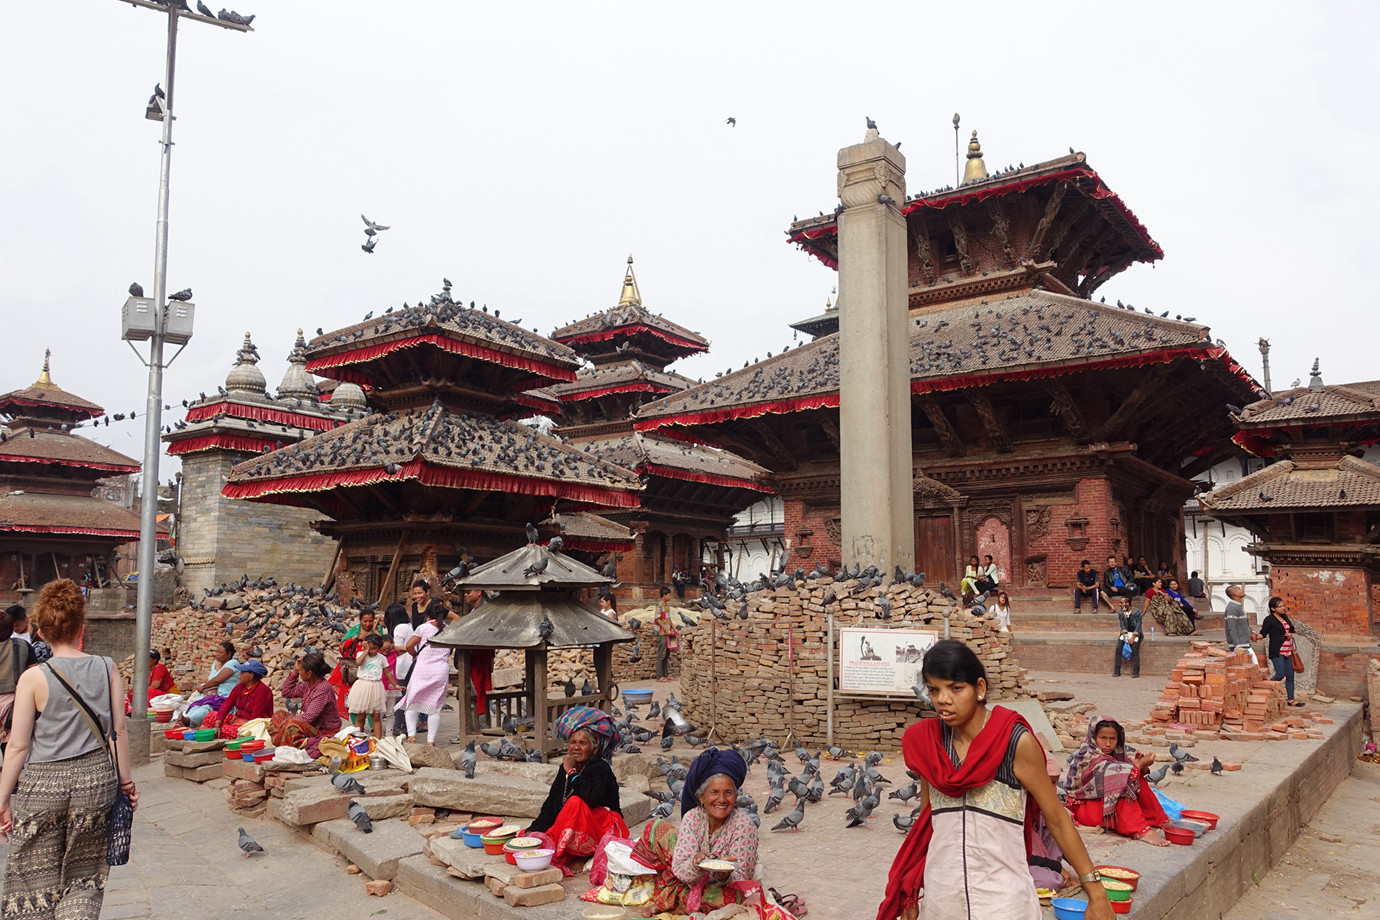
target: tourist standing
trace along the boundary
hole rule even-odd
[[[656,605],[653,627],[657,635],[656,679],[660,682],[668,682],[672,679],[668,675],[669,652],[678,648],[678,631],[670,619],[669,597],[670,589],[662,585],[659,590],[659,599]]]
[[[1,916],[33,918],[97,918],[101,912],[108,869],[106,858],[111,810],[118,789],[137,807],[139,794],[132,778],[123,707],[124,691],[119,672],[110,659],[86,655],[81,650],[85,625],[85,602],[80,588],[67,578],[43,586],[33,616],[53,650],[53,657],[46,665],[26,671],[17,683],[12,737],[0,773],[0,833],[9,843]],[[89,721],[93,715],[100,736]]]
[[[1224,609],[1224,628],[1228,650],[1245,650],[1250,652],[1253,661],[1259,662],[1251,643],[1251,632],[1249,618],[1242,603],[1245,595],[1244,589],[1238,584],[1231,584],[1225,590],[1228,602]]]
[[[418,578],[411,585],[411,624],[415,630],[429,620],[439,618],[443,624],[458,618],[456,614],[448,610],[440,599],[430,598],[430,583],[422,578]]]
[[[1036,813],[1042,814],[1050,831],[1090,896],[1085,920],[1111,920],[1114,914],[1083,842],[1049,778],[1044,752],[1024,719],[1012,709],[988,705],[986,672],[974,652],[958,640],[941,640],[926,653],[920,674],[939,717],[915,721],[904,733],[903,750],[907,767],[920,776],[920,800],[923,806],[893,863],[877,920],[916,919],[923,899],[925,920],[970,920],[975,917],[1040,920],[1041,908],[1027,867],[1037,833]]]
[[[1092,567],[1089,559],[1083,559],[1076,575],[1076,583],[1073,590],[1074,613],[1079,613],[1081,609],[1081,602],[1084,597],[1091,597],[1094,613],[1098,612],[1100,596],[1098,572]]]
[[[600,595],[598,599],[598,609],[600,613],[614,621],[619,619],[616,601],[612,594],[605,593]]]
[[[1298,707],[1304,704],[1300,701],[1294,701],[1295,677],[1294,656],[1296,652],[1294,637],[1294,625],[1286,611],[1284,598],[1273,595],[1268,602],[1269,613],[1252,639],[1268,639],[1267,655],[1273,666],[1272,680],[1284,682],[1289,706]]]

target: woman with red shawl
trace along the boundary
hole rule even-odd
[[[1157,846],[1169,846],[1168,841],[1156,830],[1171,823],[1148,783],[1141,779],[1155,761],[1152,753],[1138,754],[1126,745],[1124,728],[1113,719],[1100,716],[1090,721],[1086,740],[1071,759],[1065,778],[1065,802],[1076,824],[1092,827],[1102,826],[1119,834]]]
[[[604,835],[613,829],[618,837],[628,838],[629,832],[621,813],[618,786],[610,762],[619,735],[612,719],[601,710],[585,706],[574,706],[560,716],[555,725],[556,736],[568,744],[568,750],[539,814],[525,833],[547,835],[555,852],[552,862],[567,876],[575,874],[571,863],[593,855]]]
[[[943,639],[926,654],[920,675],[939,717],[920,720],[907,729],[902,743],[907,766],[921,777],[920,799],[925,807],[913,825],[892,866],[878,920],[916,919],[961,920],[995,916],[1008,920],[1040,920],[1041,910],[1028,867],[1039,812],[1088,892],[1087,920],[1112,920],[1113,911],[1076,828],[1049,781],[1044,753],[1026,721],[1011,709],[986,706],[987,680],[981,661],[960,641]]]

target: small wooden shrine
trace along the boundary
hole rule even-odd
[[[614,644],[633,641],[633,633],[579,601],[579,591],[608,587],[610,580],[557,548],[531,543],[479,567],[455,586],[457,591],[484,590],[491,598],[467,616],[448,625],[429,644],[460,650],[458,698],[462,741],[474,735],[502,736],[504,719],[530,720],[534,730],[529,746],[550,757],[564,746],[554,737],[554,722],[568,709],[579,704],[607,710],[615,695],[612,668]],[[470,674],[471,652],[517,649],[525,652],[525,677],[521,689],[487,693],[486,713],[479,715]],[[551,698],[548,693],[548,652],[553,649],[591,647],[597,684],[596,693]]]

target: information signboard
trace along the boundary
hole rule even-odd
[[[878,695],[899,694],[913,697],[912,685],[918,684],[924,653],[941,638],[938,631],[897,629],[874,629],[849,627],[838,629],[839,691],[844,694]]]

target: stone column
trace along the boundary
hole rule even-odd
[[[861,144],[838,151],[838,192],[844,209],[839,217],[840,393],[842,552],[844,564],[873,564],[889,572],[895,563],[907,572],[914,570],[914,503],[912,485],[911,413],[907,279],[907,229],[900,208],[905,199],[905,158],[872,128]]]

